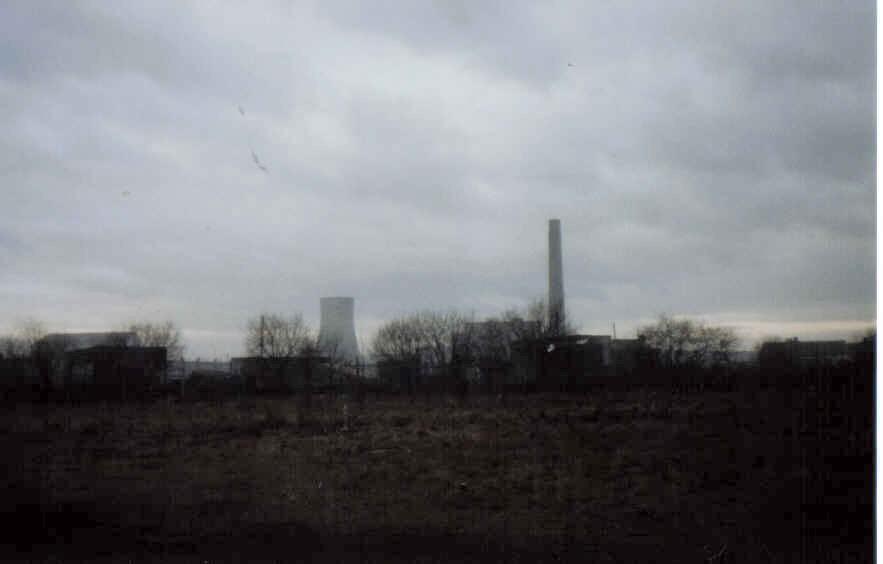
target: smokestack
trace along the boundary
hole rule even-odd
[[[548,303],[550,328],[555,332],[562,329],[561,325],[564,320],[564,305],[563,274],[560,219],[549,219],[549,260]]]
[[[354,362],[358,360],[359,354],[354,325],[354,299],[350,297],[321,297],[320,302],[320,315],[319,348],[326,354],[333,355],[348,361]]]

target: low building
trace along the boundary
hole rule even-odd
[[[18,357],[6,358],[0,357],[0,389],[5,399],[23,399],[39,397],[41,378],[33,357]]]
[[[758,362],[761,368],[767,370],[773,370],[793,368],[803,368],[821,365],[832,364],[850,360],[849,349],[845,340],[819,341],[799,341],[796,337],[785,341],[767,342],[762,344],[758,353]]]
[[[588,388],[593,379],[601,379],[607,376],[611,363],[612,340],[610,336],[594,335],[571,335],[567,336],[517,341],[512,345],[512,355],[513,369],[508,384],[512,386],[532,390],[551,392],[577,391]]]
[[[85,349],[98,346],[131,347],[136,347],[142,345],[136,333],[132,332],[81,332],[79,333],[50,333],[43,337],[37,344],[38,351],[47,352],[62,352]]]
[[[202,370],[192,370],[186,380],[179,381],[181,397],[190,400],[219,399],[236,396],[246,392],[243,377],[233,375],[228,371],[204,369]]]
[[[876,335],[865,337],[860,341],[849,344],[849,357],[855,362],[862,365],[873,367],[875,358],[876,340]]]
[[[143,397],[161,389],[166,382],[165,372],[167,360],[165,347],[134,347],[97,346],[88,348],[68,351],[64,357],[63,385],[52,387],[56,390],[64,390],[67,394],[110,399],[127,399]]]
[[[232,375],[231,363],[227,361],[212,360],[212,361],[198,359],[192,360],[169,360],[168,376],[169,380],[186,380],[195,372],[226,373],[227,378]]]
[[[746,350],[734,350],[729,355],[730,364],[747,366],[756,364],[758,355],[756,351]]]
[[[513,379],[514,365],[512,361],[499,359],[484,359],[476,362],[475,381],[470,383],[474,384],[475,389],[481,393],[494,394],[504,392]]]
[[[627,375],[636,372],[639,368],[646,367],[651,353],[640,339],[613,339],[611,343],[610,359],[613,372],[619,375]]]
[[[130,332],[109,332],[105,333],[56,333],[47,335],[37,343],[35,356],[41,391],[45,394],[63,394],[67,396],[100,397],[110,399],[125,399],[143,396],[161,388],[166,382],[167,356],[166,347],[141,347],[137,336]]]
[[[379,383],[384,389],[394,393],[409,394],[415,394],[420,389],[421,379],[420,361],[416,358],[412,360],[381,360],[376,363],[376,370],[377,378]]]
[[[246,391],[256,393],[272,393],[287,394],[305,390],[308,384],[313,390],[320,390],[331,387],[334,383],[328,357],[316,355],[277,358],[243,357],[232,358],[230,364],[232,377],[241,379]]]

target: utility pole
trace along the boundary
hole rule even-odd
[[[263,314],[261,314],[260,319],[259,342],[259,357],[258,361],[259,367],[259,373],[260,383],[256,382],[255,385],[255,391],[257,391],[264,381],[265,363],[266,363],[264,345],[265,323],[265,318]]]
[[[265,329],[264,316],[263,313],[260,317],[259,343],[259,354],[262,359],[264,356],[264,335]]]

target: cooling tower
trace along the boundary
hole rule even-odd
[[[333,355],[348,361],[358,361],[359,354],[354,325],[354,299],[350,297],[322,297],[320,301],[320,317],[319,346],[326,354]]]
[[[564,302],[561,234],[560,219],[549,219],[549,260],[548,297],[549,319],[551,327],[558,328],[564,319]]]

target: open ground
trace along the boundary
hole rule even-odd
[[[4,553],[11,559],[53,559],[205,561],[308,560],[416,561],[779,562],[792,560],[827,561],[836,556],[871,554],[871,432],[833,435],[806,427],[805,403],[775,392],[679,394],[647,390],[574,396],[478,397],[460,401],[442,398],[369,398],[361,405],[341,396],[317,396],[306,412],[295,398],[248,398],[192,403],[164,400],[145,404],[15,405],[3,411],[0,437],[7,468],[4,497],[11,520],[3,532]],[[836,452],[837,459],[851,461],[856,481],[831,485],[825,460]],[[828,500],[820,518],[829,525],[814,527],[811,499]],[[852,508],[840,515],[841,503]]]

